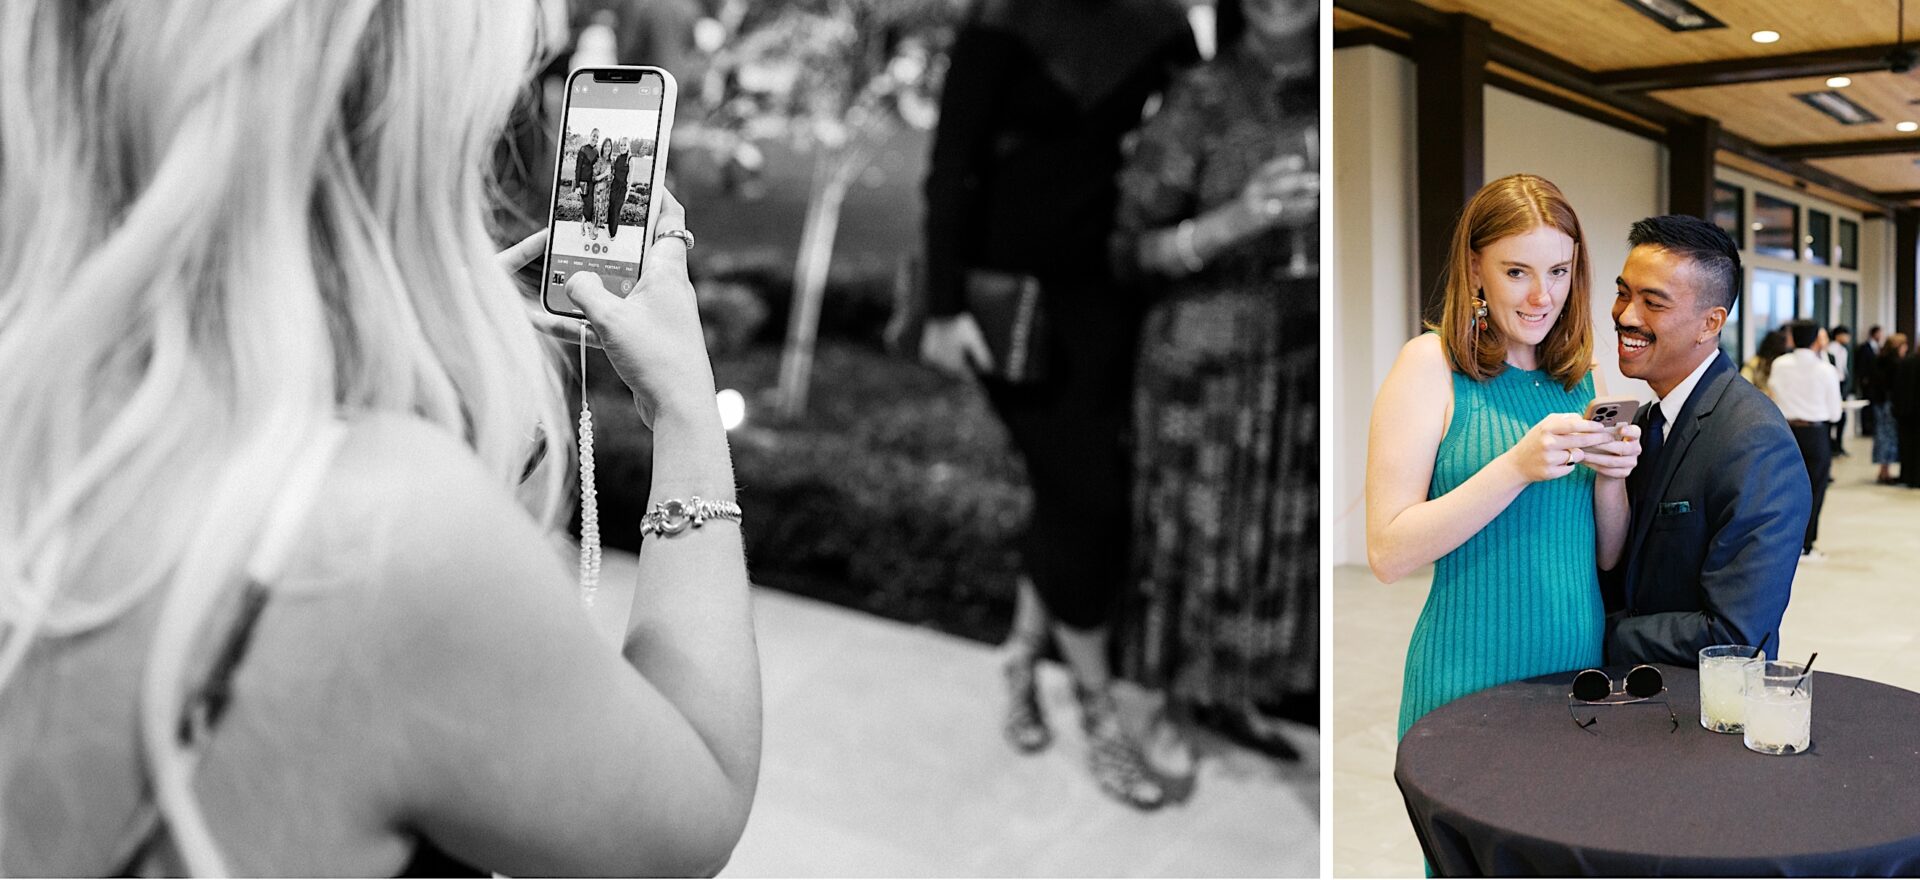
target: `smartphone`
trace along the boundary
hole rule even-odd
[[[585,318],[564,290],[568,279],[582,270],[596,273],[611,292],[625,297],[637,283],[653,237],[658,202],[653,197],[663,183],[677,92],[676,79],[662,68],[643,66],[583,67],[569,75],[560,128],[550,215],[550,235],[541,274],[545,309],[555,314]]]
[[[1622,425],[1630,424],[1641,402],[1638,398],[1627,396],[1597,398],[1588,404],[1584,416],[1587,420],[1596,422],[1617,432]]]

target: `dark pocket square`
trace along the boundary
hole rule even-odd
[[[1660,503],[1657,510],[1656,516],[1662,517],[1682,515],[1691,512],[1691,506],[1689,501],[1664,502]]]

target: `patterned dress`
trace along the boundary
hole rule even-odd
[[[1176,705],[1232,711],[1312,698],[1318,684],[1318,325],[1317,270],[1288,271],[1295,249],[1317,254],[1317,230],[1271,229],[1210,260],[1202,270],[1159,288],[1146,318],[1136,373],[1134,487],[1135,565],[1117,632],[1122,673],[1166,690]],[[1282,152],[1311,157],[1305,145],[1318,119],[1312,57],[1286,75],[1242,52],[1232,50],[1178,82],[1140,137],[1121,181],[1119,263],[1131,259],[1138,236],[1206,213],[1235,199],[1258,168]]]

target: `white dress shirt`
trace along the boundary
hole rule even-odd
[[[1850,358],[1850,353],[1845,345],[1834,344],[1830,343],[1826,350],[1826,357],[1836,369],[1843,383],[1850,374],[1849,362]]]
[[[1842,415],[1842,406],[1838,385],[1838,375],[1834,367],[1809,349],[1797,349],[1774,360],[1768,382],[1768,391],[1785,416],[1791,421],[1822,423],[1837,421]]]
[[[1719,354],[1719,349],[1710,349],[1708,353],[1687,377],[1670,391],[1665,397],[1659,398],[1657,405],[1661,408],[1664,418],[1662,441],[1668,439],[1675,424],[1692,392],[1709,366]]]

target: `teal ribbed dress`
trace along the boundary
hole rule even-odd
[[[1528,486],[1503,512],[1465,543],[1437,561],[1432,587],[1408,647],[1398,728],[1399,737],[1426,712],[1459,697],[1498,684],[1539,675],[1599,666],[1605,619],[1596,568],[1592,470],[1581,466],[1565,477]],[[1483,383],[1453,372],[1453,416],[1437,454],[1428,498],[1437,498],[1457,487],[1519,441],[1540,420],[1551,413],[1582,412],[1594,395],[1590,373],[1570,392],[1545,372],[1508,368]]]

